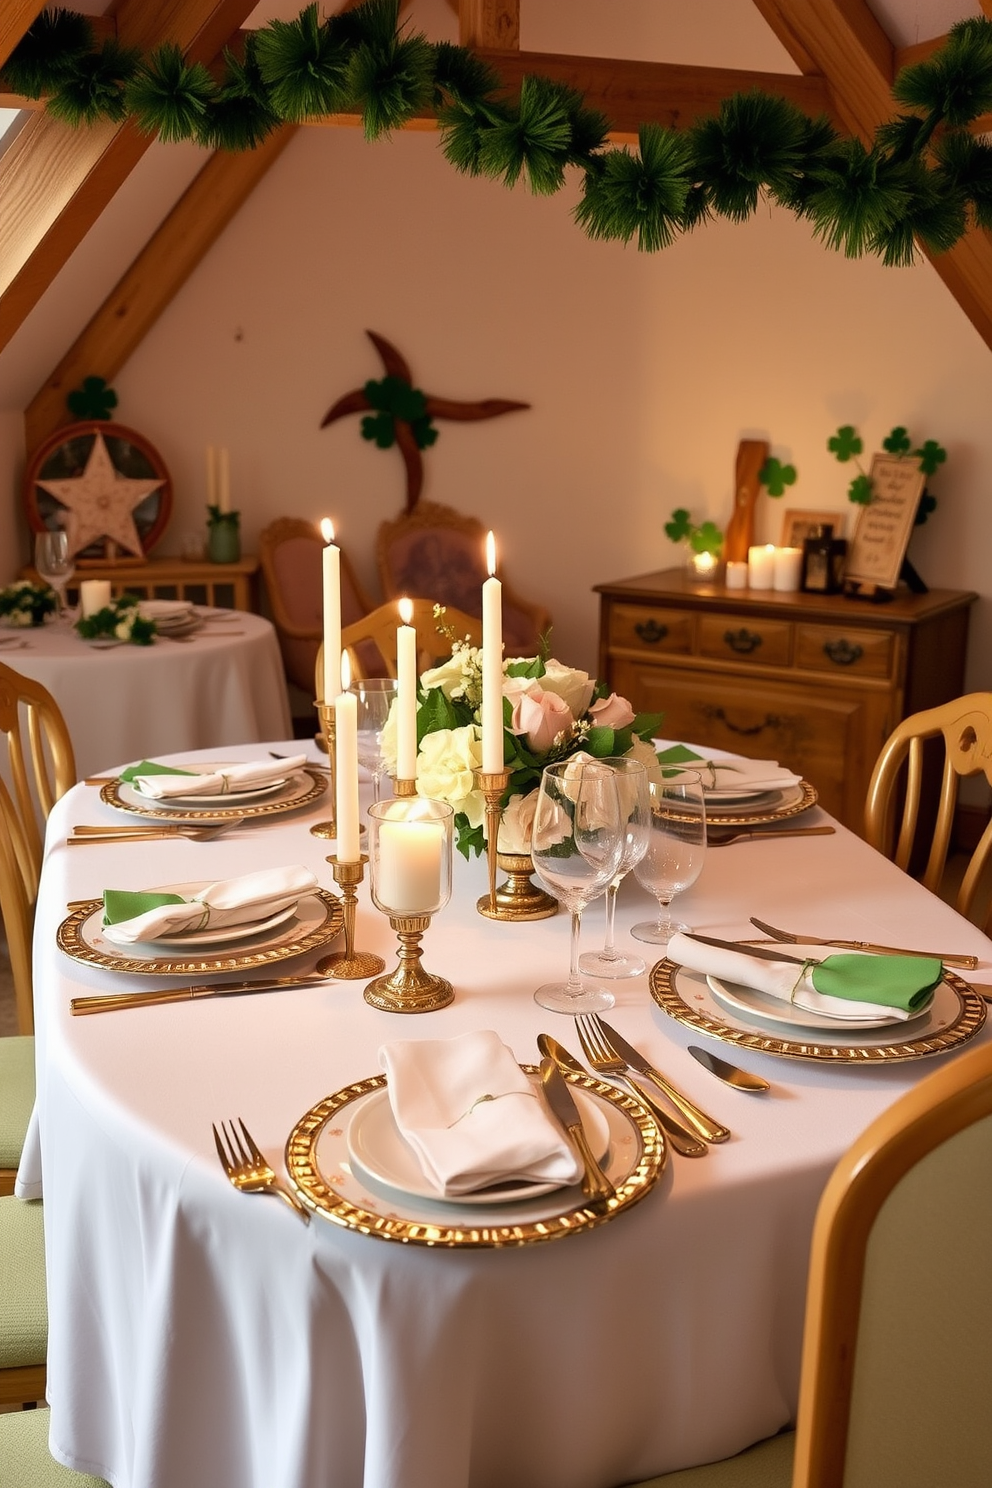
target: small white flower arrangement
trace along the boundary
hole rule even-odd
[[[154,620],[143,617],[140,612],[140,603],[137,597],[132,595],[122,595],[98,611],[77,621],[75,625],[76,632],[84,639],[113,639],[137,645],[151,645],[158,630]]]
[[[37,585],[27,580],[21,580],[0,589],[0,618],[10,626],[26,628],[43,624],[47,616],[57,611],[57,600],[54,592],[48,585]]]

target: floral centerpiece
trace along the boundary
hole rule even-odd
[[[48,615],[57,611],[57,600],[54,592],[48,585],[37,585],[27,580],[21,580],[0,589],[0,617],[9,625],[19,627],[40,626]]]
[[[141,616],[139,599],[132,595],[122,595],[104,607],[85,618],[80,618],[75,625],[76,632],[84,639],[110,639],[140,645],[150,645],[158,631],[154,621]]]
[[[612,693],[582,670],[568,667],[546,655],[505,660],[503,669],[504,763],[511,772],[497,847],[504,853],[528,853],[538,787],[544,766],[579,755],[596,758],[629,755],[655,765],[658,760],[649,740],[657,733],[663,714],[635,714],[627,700]],[[421,795],[448,802],[453,807],[457,846],[465,857],[485,851],[485,799],[475,780],[482,763],[480,714],[482,693],[481,649],[454,639],[449,659],[422,674],[418,691],[417,791]],[[390,770],[396,771],[396,708],[395,703],[382,735],[382,752]]]

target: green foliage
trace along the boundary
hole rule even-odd
[[[137,645],[146,646],[152,643],[157,632],[157,627],[154,621],[141,617],[139,610],[139,600],[134,595],[122,595],[107,606],[87,617],[76,620],[75,631],[84,639],[110,638]]]
[[[209,527],[227,526],[237,530],[240,524],[240,511],[222,511],[218,505],[208,504],[207,509]]]
[[[941,464],[945,462],[947,457],[946,452],[939,444],[929,439],[922,447],[913,451],[914,455],[918,457],[920,468],[928,477],[934,474]]]
[[[349,50],[338,40],[334,23],[320,23],[317,4],[309,4],[294,21],[273,20],[256,34],[256,51],[259,73],[268,91],[271,106],[280,118],[291,122],[300,122],[308,117],[338,111],[348,100]]]
[[[373,140],[401,125],[429,102],[433,95],[433,47],[420,35],[401,36],[398,31],[399,0],[367,0],[366,4],[352,13],[354,46],[348,67],[348,85],[353,98],[362,109],[365,137]]]
[[[870,477],[862,472],[852,480],[848,489],[849,500],[853,503],[861,505],[868,505],[872,498],[872,485]]]
[[[909,452],[911,448],[911,441],[904,426],[896,426],[882,442],[883,448],[889,453],[899,456]]]
[[[361,424],[362,436],[383,449],[390,448],[395,441],[395,423],[397,419],[408,423],[420,450],[428,448],[436,442],[438,432],[426,410],[426,396],[401,378],[388,375],[380,380],[369,380],[363,388],[371,406],[379,412],[363,417]]]
[[[665,535],[674,543],[687,542],[694,553],[710,552],[715,556],[719,554],[723,543],[723,532],[711,521],[707,521],[698,526],[693,524],[687,509],[679,508],[674,511],[670,520],[664,527]]]
[[[109,420],[113,409],[117,406],[118,400],[116,393],[103,378],[96,376],[88,376],[78,388],[67,394],[66,402],[69,409],[78,420]]]
[[[674,544],[688,539],[693,529],[688,509],[680,508],[674,511],[670,521],[665,524],[664,530],[666,535]]]
[[[796,482],[797,476],[796,468],[791,464],[783,464],[775,457],[769,457],[759,473],[759,483],[764,485],[767,489],[769,496],[777,498],[783,495],[787,487],[792,485]]]
[[[138,50],[123,47],[114,38],[107,38],[99,49],[77,58],[71,71],[50,98],[47,107],[52,116],[73,127],[94,123],[103,117],[117,123],[127,116],[126,86],[134,76],[140,54]]]
[[[935,441],[929,440],[917,449],[912,449],[912,441],[905,426],[895,426],[882,441],[883,450],[899,459],[907,458],[911,451],[925,477],[931,477],[947,459],[946,450]],[[864,445],[852,425],[840,427],[827,442],[827,447],[842,463],[861,453]],[[849,501],[859,505],[869,505],[873,497],[872,480],[857,461],[859,473],[848,486]],[[936,499],[924,487],[915,516],[915,525],[922,525],[936,506]]]
[[[165,142],[175,142],[201,135],[207,130],[207,111],[216,91],[211,75],[202,63],[186,64],[179,46],[168,44],[161,47],[139,66],[127,90],[128,106],[141,130],[149,134],[157,133]]]
[[[35,98],[58,91],[71,76],[83,58],[94,48],[94,36],[92,26],[86,17],[63,10],[43,10],[3,67],[4,78],[14,92],[28,98]]]
[[[641,251],[654,251],[670,245],[681,225],[691,179],[687,137],[653,124],[642,126],[639,132],[639,155],[625,150],[611,149],[595,157],[587,169],[582,199],[575,210],[575,219],[591,238],[629,240],[636,238]]]
[[[224,49],[224,73],[200,132],[201,141],[207,146],[235,151],[255,148],[280,122],[279,116],[271,106],[258,63],[255,32],[248,32],[245,41],[243,59]]]
[[[827,440],[827,447],[836,457],[838,461],[845,462],[861,453],[863,449],[863,444],[853,426],[841,426],[834,435]]]
[[[0,618],[6,619],[10,625],[25,627],[41,625],[48,614],[55,613],[58,607],[55,592],[47,585],[36,585],[26,580],[21,580],[0,589]]]

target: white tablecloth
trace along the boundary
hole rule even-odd
[[[0,661],[45,686],[53,695],[68,724],[80,777],[90,776],[109,764],[140,760],[156,750],[159,754],[285,737],[291,727],[285,679],[275,632],[267,619],[245,612],[213,611],[224,620],[208,624],[187,643],[158,637],[150,647],[123,645],[103,650],[84,643],[67,624],[50,625],[22,632],[23,645],[0,646]],[[2,628],[0,635],[5,641],[13,632]]]
[[[306,862],[333,888],[323,845],[306,830],[321,810],[200,845],[184,842],[65,849],[67,822],[110,819],[93,791],[79,786],[54,812],[38,910],[36,953],[40,1123],[50,1301],[49,1386],[52,1450],[68,1466],[97,1472],[121,1488],[607,1488],[732,1453],[794,1420],[808,1245],[817,1201],[836,1158],[879,1112],[936,1065],[934,1060],[880,1067],[824,1067],[749,1053],[738,1058],[774,1082],[766,1097],[725,1089],[685,1053],[699,1039],[654,1006],[644,977],[616,983],[615,1023],[695,1099],[733,1128],[734,1139],[695,1162],[674,1156],[658,1186],[636,1207],[590,1232],[514,1251],[437,1251],[360,1236],[315,1217],[308,1229],[280,1202],[236,1194],[217,1165],[210,1122],[241,1115],[277,1169],[289,1129],[310,1106],[344,1085],[377,1072],[378,1045],[396,1037],[448,1037],[473,1028],[496,1028],[521,1061],[536,1061],[539,1030],[577,1048],[572,1021],[538,1009],[532,989],[568,964],[568,917],[519,926],[487,922],[473,907],[486,882],[484,863],[456,861],[456,896],[425,936],[425,964],[453,980],[457,1000],[447,1010],[406,1020],[368,1007],[360,982],[71,1019],[70,996],[146,983],[74,964],[52,941],[67,902],[121,883],[136,887],[232,874],[263,863]],[[743,936],[751,913],[787,927],[979,954],[990,982],[991,942],[842,828],[832,837],[745,843],[710,851],[699,883],[679,901],[680,913],[704,933]],[[361,886],[357,942],[395,962],[395,938]],[[618,937],[650,904],[631,881],[620,892]],[[603,933],[602,906],[587,911],[583,944],[594,947]],[[25,1154],[23,1184],[40,1179],[36,1145]]]

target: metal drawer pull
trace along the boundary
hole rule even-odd
[[[750,654],[762,644],[762,636],[743,627],[739,630],[725,632],[723,638],[725,642],[736,654]]]
[[[649,644],[655,644],[664,639],[669,633],[669,627],[653,619],[635,624],[634,629],[639,638]]]
[[[705,718],[723,723],[729,731],[741,736],[751,736],[759,734],[767,728],[777,730],[788,724],[788,720],[778,715],[766,714],[764,721],[752,726],[738,725],[731,721],[722,707],[708,707],[703,710]]]
[[[863,655],[863,649],[861,645],[856,643],[852,644],[847,639],[824,642],[823,651],[832,662],[840,666],[850,666],[860,660]]]

